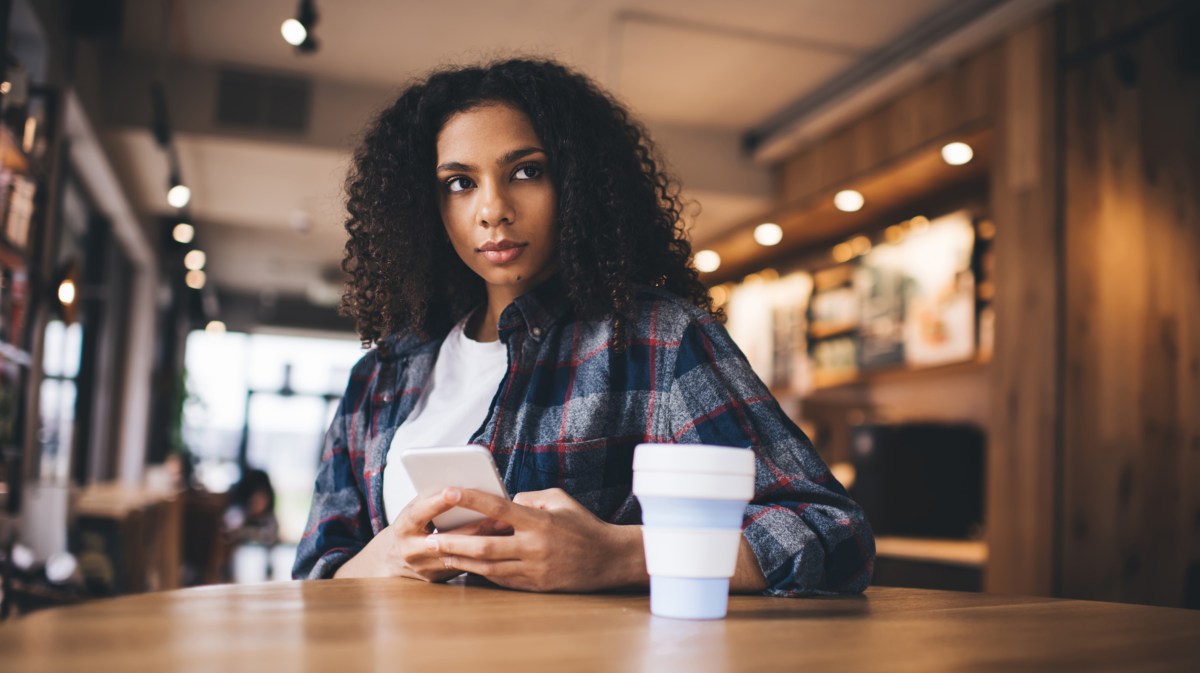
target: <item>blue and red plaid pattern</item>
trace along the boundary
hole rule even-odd
[[[745,512],[744,533],[768,582],[767,594],[782,596],[860,592],[870,581],[875,551],[874,538],[864,514],[829,471],[803,432],[787,417],[718,321],[675,295],[651,287],[639,291],[625,350],[611,348],[612,322],[574,319],[556,281],[550,281],[506,307],[499,321],[500,338],[506,345],[510,364],[483,425],[470,442],[490,448],[510,494],[560,487],[603,520],[619,524],[639,524],[642,514],[631,492],[633,447],[642,442],[698,443],[752,448],[756,455],[756,496]],[[327,578],[383,529],[383,469],[393,434],[415,405],[432,370],[441,340],[409,333],[389,338],[366,354],[354,368],[342,402],[326,436],[309,522],[298,549],[293,577]]]

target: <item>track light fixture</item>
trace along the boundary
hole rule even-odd
[[[299,53],[313,53],[317,50],[319,45],[313,36],[313,32],[319,16],[316,10],[314,0],[301,0],[295,18],[290,18],[284,21],[281,27],[281,33],[286,42],[294,46]]]

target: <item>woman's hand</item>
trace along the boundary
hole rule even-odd
[[[454,500],[458,506],[482,513],[501,526],[511,527],[511,534],[503,536],[465,536],[459,530],[426,536],[425,549],[444,563],[444,567],[480,575],[501,586],[532,591],[587,591],[648,584],[640,527],[608,524],[602,521],[560,489],[520,493],[513,501],[472,490],[448,488],[444,495],[447,501]]]
[[[444,582],[464,572],[444,564],[439,555],[428,550],[425,540],[433,529],[431,522],[433,518],[455,507],[456,503],[446,499],[444,493],[424,499],[416,498],[398,514],[391,524],[374,537],[361,551],[340,567],[334,578],[363,577],[407,577],[432,582]],[[494,522],[484,521],[454,530],[454,534],[466,536],[493,533]]]

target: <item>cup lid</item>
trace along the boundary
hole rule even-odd
[[[752,449],[709,445],[689,444],[639,444],[635,450],[633,462],[633,471],[667,471],[672,472],[755,475],[755,454]]]

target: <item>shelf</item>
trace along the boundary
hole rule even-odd
[[[825,372],[814,372],[813,377],[813,385],[814,389],[828,388],[858,382],[862,378],[862,374],[859,370],[835,371]]]
[[[894,536],[882,536],[876,538],[877,556],[898,559],[939,563],[959,566],[981,568],[986,565],[988,558],[988,549],[986,541],[913,538]]]
[[[986,367],[990,360],[986,358],[976,358],[974,359],[931,366],[902,366],[871,371],[858,371],[834,376],[814,378],[814,391],[826,390],[840,387],[890,381],[900,381],[927,376],[970,371]]]
[[[849,334],[856,332],[860,327],[860,323],[821,324],[817,323],[809,324],[808,333],[809,340],[816,339],[821,339]]]

